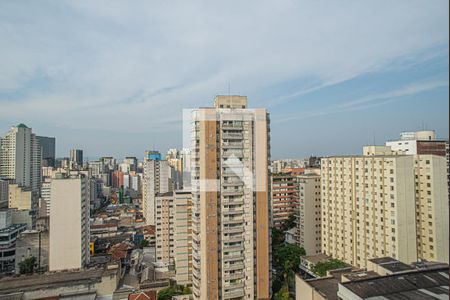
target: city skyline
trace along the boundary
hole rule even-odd
[[[69,149],[80,147],[88,158],[106,155],[121,157],[129,155],[141,157],[146,149],[164,150],[182,147],[182,109],[205,106],[217,94],[234,94],[247,95],[252,108],[265,107],[271,114],[272,158],[303,157],[311,155],[355,154],[360,152],[360,145],[397,138],[399,132],[435,128],[439,138],[448,139],[448,2],[438,1],[431,3],[416,2],[372,3],[322,4],[279,2],[275,6],[269,2],[212,5],[193,3],[176,6],[139,3],[134,7],[111,2],[106,11],[101,3],[74,2],[51,2],[29,3],[30,9],[24,11],[18,3],[6,2],[0,4],[0,34],[3,38],[1,62],[4,69],[0,78],[0,129],[3,135],[11,126],[24,122],[38,134],[57,137],[57,156],[68,156]]]

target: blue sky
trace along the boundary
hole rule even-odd
[[[435,129],[439,137],[448,139],[449,79],[448,1],[287,1],[227,1],[221,4],[202,1],[41,1],[0,1],[0,132],[6,132],[11,125],[24,122],[38,134],[57,137],[57,155],[66,157],[70,148],[82,148],[88,157],[134,155],[142,158],[144,149],[155,148],[162,151],[182,145],[182,109],[211,105],[215,94],[227,94],[229,85],[232,94],[248,95],[250,107],[267,107],[271,114],[272,158],[359,153],[362,145],[396,138],[400,132],[424,128]]]

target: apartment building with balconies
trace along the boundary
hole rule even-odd
[[[191,171],[192,193],[192,279],[194,299],[270,299],[270,195],[268,171],[269,155],[269,119],[266,109],[247,109],[247,97],[239,96],[216,96],[214,107],[192,110],[192,143],[191,154],[192,166]]]

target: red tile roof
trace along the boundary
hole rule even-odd
[[[157,298],[156,291],[141,291],[139,292],[133,293],[128,295],[128,300],[156,300]]]

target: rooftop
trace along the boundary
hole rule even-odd
[[[364,299],[375,297],[386,299],[441,299],[448,298],[449,288],[449,272],[448,267],[442,268],[438,268],[430,270],[414,270],[407,273],[390,275],[350,282],[341,283],[340,285],[354,294]]]
[[[37,290],[51,286],[63,286],[80,284],[85,283],[94,283],[100,281],[103,273],[103,269],[90,269],[86,270],[68,271],[45,273],[46,274],[23,275],[19,276],[7,277],[0,279],[0,294],[4,294],[13,292]]]
[[[311,263],[315,264],[319,262],[325,262],[331,259],[331,257],[325,254],[321,253],[319,254],[311,255],[307,256],[303,256],[302,259],[303,260],[305,260]]]

